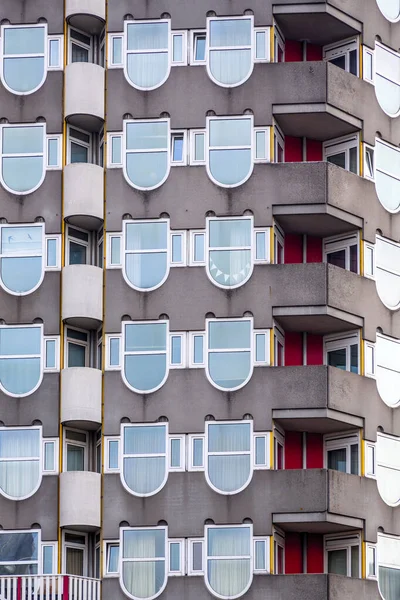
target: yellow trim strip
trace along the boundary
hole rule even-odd
[[[359,68],[360,78],[363,79],[363,46],[361,42],[360,41],[359,48]]]
[[[274,334],[274,330],[275,329],[271,328],[270,333],[270,366],[274,366],[275,364],[275,345],[274,343],[275,339]]]
[[[363,151],[364,147],[364,142],[360,140],[359,145],[359,168],[360,176],[363,177],[364,175],[364,155]]]
[[[274,125],[271,125],[270,130],[270,161],[271,163],[274,162],[275,158],[275,143],[274,145],[275,130]]]
[[[364,276],[364,240],[363,240],[360,235],[359,246],[359,263],[360,261],[359,267],[360,275],[363,276]]]
[[[362,579],[366,579],[366,543],[362,538],[361,545],[361,572],[362,570],[361,577]],[[363,539],[363,534],[362,537]]]
[[[361,330],[360,331],[360,373],[361,375],[365,375],[365,361],[364,342]]]
[[[275,28],[273,24],[270,28],[270,62],[274,62],[275,58]]]
[[[274,574],[274,540],[273,533],[270,538],[270,573],[273,574]]]

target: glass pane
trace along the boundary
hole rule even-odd
[[[263,437],[256,437],[255,440],[255,464],[258,465],[265,465],[266,463],[266,439]]]
[[[129,79],[138,87],[146,89],[155,87],[161,84],[165,78],[168,72],[168,52],[159,52],[157,53],[148,53],[128,54],[127,59],[127,71]]]
[[[183,135],[174,135],[173,137],[172,152],[172,160],[175,162],[182,162],[183,160],[183,145],[184,140]]]
[[[128,123],[126,128],[127,134],[127,139],[126,146],[127,150],[165,149],[167,149],[168,145],[167,134],[168,136],[168,123],[164,121],[154,121],[152,122],[142,122]]]
[[[55,368],[56,366],[56,341],[54,340],[46,340],[45,345],[45,352],[46,350],[45,359],[45,367],[48,368]]]
[[[250,437],[251,431],[251,427],[250,423],[235,423],[231,424],[208,424],[208,451],[211,452],[249,451],[251,442]]]
[[[266,542],[264,541],[256,541],[255,544],[255,569],[259,570],[263,570],[266,569]]]
[[[210,135],[210,146],[214,147],[237,146],[251,146],[251,119],[214,119],[209,121]]]
[[[45,32],[45,27],[11,27],[4,29],[4,54],[18,54],[22,55],[27,54],[44,54]]]
[[[192,567],[193,571],[201,571],[203,567],[203,543],[201,542],[194,542],[192,545],[192,554],[193,562]]]
[[[203,465],[203,443],[204,445],[203,439],[199,438],[197,439],[193,439],[193,456],[192,458],[194,467],[202,467]]]
[[[86,350],[87,350],[86,346],[75,344],[68,341],[68,367],[86,367]]]
[[[248,377],[251,371],[250,358],[250,352],[218,352],[209,355],[209,373],[211,378],[219,387],[227,389],[235,388],[243,384]]]
[[[166,454],[166,428],[163,424],[158,426],[129,426],[124,428],[124,454]]]
[[[358,69],[358,61],[357,50],[351,50],[349,54],[349,70],[351,74],[356,75],[357,75]]]
[[[358,249],[357,245],[354,245],[350,247],[350,271],[354,273],[358,273]]]
[[[165,571],[165,560],[160,561],[122,562],[122,580],[124,585],[133,598],[148,598],[156,596],[164,583],[166,574]]]
[[[3,59],[3,74],[6,84],[13,90],[20,93],[29,92],[39,86],[43,79],[45,72],[45,67],[44,58],[38,57],[34,57],[30,58],[7,58]]]
[[[58,164],[58,139],[49,139],[48,142],[48,152],[47,161],[49,166],[57,166]]]
[[[202,336],[194,336],[194,364],[202,364],[204,360],[204,337]]]
[[[129,153],[126,157],[126,165],[127,175],[131,182],[135,185],[142,188],[149,188],[157,186],[162,182],[166,175],[169,167],[168,162],[168,152],[153,152],[149,153],[145,152],[139,152],[137,153]]]
[[[40,358],[19,358],[13,359],[8,358],[4,359],[0,359],[0,380],[3,387],[7,392],[19,395],[27,394],[33,390],[39,382],[41,375],[41,369]]]
[[[210,53],[210,71],[213,77],[219,82],[227,86],[237,84],[244,80],[250,74],[252,67],[252,60],[250,48],[245,50],[212,50]]]
[[[122,62],[122,38],[120,37],[114,37],[112,41],[112,63],[115,64],[121,64]]]
[[[346,168],[346,152],[342,152],[334,155],[328,156],[326,160],[331,163],[343,168]]]
[[[194,55],[195,61],[204,61],[205,59],[206,40],[206,36],[201,34],[202,35],[195,35],[195,44]]]
[[[351,549],[351,577],[353,577],[357,578],[360,576],[359,569],[359,547],[357,546],[352,546]]]
[[[174,35],[173,38],[173,59],[171,59],[175,62],[182,62],[183,60],[183,35]]]
[[[351,363],[350,368],[351,372],[356,373],[358,373],[358,346],[358,344],[351,345],[350,349],[351,359]]]
[[[182,337],[180,336],[173,336],[171,340],[171,364],[176,365],[177,365],[181,364],[182,360]]]
[[[219,219],[209,221],[210,233],[210,247],[216,248],[231,247],[245,247],[251,246],[251,242],[252,224],[250,219],[240,219],[232,220]]]
[[[37,429],[17,429],[11,428],[0,431],[0,456],[2,459],[7,458],[39,458],[40,450],[41,432]]]
[[[41,351],[41,327],[21,327],[17,328],[11,327],[0,328],[0,355],[4,356],[17,355],[40,355]]]
[[[116,265],[122,264],[121,263],[121,238],[119,237],[112,237],[111,240],[111,264]]]
[[[83,447],[71,445],[72,444],[67,444],[67,471],[85,471],[85,450]]]
[[[167,466],[165,457],[130,457],[123,460],[123,473],[126,484],[133,492],[137,494],[148,495],[153,493],[161,487],[165,479]]]
[[[208,529],[207,542],[207,552],[208,556],[222,557],[225,556],[250,556],[250,527],[225,527],[223,528],[212,528]]]
[[[71,61],[72,63],[79,62],[84,62],[88,63],[89,61],[89,55],[90,51],[89,48],[83,47],[80,45],[72,42],[71,47]]]
[[[126,226],[126,250],[166,250],[167,246],[168,224],[165,222],[154,222],[148,223],[145,222],[141,223],[128,223]]]
[[[330,59],[329,60],[330,63],[335,65],[344,70],[346,69],[346,56],[344,55],[343,55]]]
[[[266,360],[266,335],[264,334],[256,334],[256,361],[259,362],[265,362]]]
[[[46,442],[44,446],[45,451],[44,462],[45,470],[47,471],[51,471],[55,470],[55,443],[53,442]]]
[[[219,284],[225,286],[237,286],[246,281],[250,274],[252,267],[251,249],[247,250],[225,250],[211,251],[209,254],[209,268],[211,277]]]
[[[120,364],[120,339],[116,338],[111,338],[110,341],[110,366],[119,366]]]
[[[342,370],[346,370],[346,349],[344,348],[342,349],[341,349],[330,351],[327,354],[328,361],[328,365],[336,367],[342,369]]]
[[[251,21],[250,19],[223,19],[217,20],[217,19],[210,22],[210,47],[240,46],[251,45],[252,30]]]
[[[205,258],[205,238],[204,234],[195,234],[194,237],[194,258],[195,262],[204,262]]]
[[[168,42],[169,28],[167,22],[159,23],[154,22],[152,23],[134,23],[128,24],[127,33],[127,50],[145,50],[168,49]]]
[[[112,545],[108,547],[108,566],[107,571],[110,573],[117,573],[118,571],[119,557],[119,546],[113,545]]]
[[[42,227],[33,227],[29,226],[17,227],[9,227],[7,226],[2,228],[1,233],[1,253],[4,255],[20,255],[22,256],[31,254],[36,255],[42,253],[42,237],[43,231]]]
[[[38,545],[39,541],[37,532],[10,533],[0,532],[0,562],[16,562],[29,560],[38,561]],[[33,571],[27,570],[28,573]]]
[[[327,255],[327,263],[332,264],[344,269],[346,268],[346,251],[344,248],[343,250],[339,250],[334,252],[329,252]]]
[[[176,572],[180,571],[180,544],[178,543],[171,543],[169,547],[170,551],[170,571]]]
[[[125,351],[130,352],[166,352],[166,323],[160,322],[161,323],[139,324],[129,324],[125,326]]]
[[[125,265],[127,278],[134,286],[143,289],[150,289],[160,284],[166,275],[167,269],[167,252],[157,253],[127,254]]]
[[[30,127],[7,127],[3,128],[3,154],[16,154],[20,153],[24,154],[29,153],[43,153],[44,136],[44,130],[43,126],[34,126]]]
[[[213,321],[208,323],[209,331],[209,349],[231,349],[250,348],[251,342],[251,321]]]
[[[358,152],[357,147],[351,147],[349,151],[350,160],[349,169],[351,172],[357,174],[358,172]]]
[[[0,259],[0,270],[3,283],[11,292],[20,293],[28,292],[34,288],[39,282],[42,276],[42,257],[30,257],[20,258],[14,257],[12,258],[4,258]]]
[[[195,160],[198,161],[204,161],[205,159],[205,134],[201,133],[197,134],[195,134]]]
[[[165,529],[143,529],[141,530],[127,530],[123,532],[123,558],[165,558]]]
[[[266,59],[266,33],[267,32],[264,31],[260,32],[256,32],[256,58],[260,60],[265,59]]]
[[[266,159],[266,132],[264,131],[257,131],[256,134],[256,158],[259,159]]]
[[[209,167],[211,175],[217,182],[223,185],[234,186],[244,181],[250,173],[252,168],[251,154],[251,150],[241,149],[243,150],[211,150],[209,153]]]
[[[66,547],[66,573],[70,575],[83,576],[84,574],[84,550],[77,548]]]
[[[181,440],[179,439],[172,439],[171,442],[171,467],[174,468],[179,468],[181,465]]]
[[[74,142],[70,142],[71,150],[71,163],[86,163],[88,162],[89,150],[88,148],[80,145]]]
[[[251,471],[250,456],[248,455],[237,455],[231,456],[227,455],[217,456],[209,456],[208,461],[208,474],[210,482],[219,490],[223,492],[230,493],[237,491],[241,488],[248,482]]]
[[[51,67],[55,67],[59,66],[60,62],[60,40],[50,40],[49,57],[49,66]]]
[[[110,440],[108,443],[109,462],[108,467],[110,469],[118,469],[119,462],[118,458],[119,454],[119,442],[116,440]]]
[[[332,573],[346,576],[348,575],[347,570],[347,549],[342,549],[340,550],[333,550],[328,552],[328,573]]]
[[[21,193],[28,193],[39,185],[44,173],[44,161],[43,157],[7,157],[2,159],[2,175],[5,184],[10,190]]]
[[[346,473],[347,469],[346,454],[347,456],[346,448],[339,448],[341,449],[332,450],[328,451],[328,469],[332,469]]]
[[[378,74],[378,67],[376,67],[375,88],[376,95],[381,108],[391,116],[397,116],[400,105],[400,86],[388,80]]]
[[[363,69],[364,73],[364,78],[368,79],[368,80],[372,81],[373,77],[373,61],[372,54],[369,52],[365,52],[364,55]]]
[[[87,246],[71,241],[69,243],[69,265],[78,264],[87,264]]]
[[[183,260],[182,252],[183,250],[182,245],[183,247],[183,239],[182,235],[173,235],[172,238],[172,262],[175,263],[181,263]]]
[[[112,164],[121,164],[122,162],[122,140],[121,136],[113,136],[111,140],[112,144],[112,155],[111,160]]]
[[[51,546],[44,546],[43,549],[43,574],[47,575],[48,574],[52,574],[53,572],[53,558],[54,548]]]
[[[359,445],[355,444],[351,446],[351,474],[359,475],[359,465],[358,450],[358,446]]]
[[[125,357],[125,376],[129,385],[136,389],[139,392],[147,392],[161,385],[166,375],[166,354],[158,355],[131,355]]]
[[[266,245],[267,239],[266,232],[256,232],[256,259],[259,260],[266,260],[267,258],[266,249]]]

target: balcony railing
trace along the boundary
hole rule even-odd
[[[100,600],[100,580],[66,575],[49,575],[47,576],[28,576],[0,577],[0,600]]]

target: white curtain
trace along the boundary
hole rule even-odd
[[[228,598],[240,594],[246,588],[251,578],[250,551],[250,528],[216,528],[208,529],[207,550],[208,548],[207,573],[208,580],[212,589],[217,593]],[[239,558],[222,558],[226,556]]]
[[[39,458],[41,438],[39,430],[14,430],[4,430],[0,432],[0,488],[8,495],[15,498],[19,498],[28,495],[34,490],[38,483],[40,475],[40,469]],[[21,459],[25,458],[28,460],[12,460],[17,458]]]
[[[129,593],[138,598],[147,598],[152,596],[158,592],[164,583],[166,574],[165,559],[165,530],[149,530],[125,531],[123,535],[123,559],[132,559],[123,562],[123,578],[124,584]],[[134,559],[150,559],[148,560],[136,560]],[[157,558],[162,560],[153,560]]]
[[[211,73],[216,80],[225,85],[232,85],[237,84],[246,78],[250,72],[252,67],[251,57],[251,53],[250,49],[237,49],[233,50],[210,50],[210,69]]]
[[[166,470],[166,427],[162,425],[153,427],[126,427],[124,430],[124,453],[131,456],[124,457],[123,466],[123,473],[125,481],[128,486],[134,493],[145,494],[150,494],[160,486],[165,478]]]
[[[208,457],[208,473],[211,483],[220,490],[226,492],[231,492],[239,489],[245,484],[249,477],[251,468],[249,450],[250,452],[250,434],[251,432],[250,423],[237,423],[235,424],[210,424],[208,428],[208,451],[211,452],[225,453],[222,455],[212,455]],[[229,452],[240,452],[241,450],[244,454],[229,454]]]
[[[396,569],[385,567],[379,567],[379,587],[384,600],[398,600],[400,597],[400,569]]]
[[[212,277],[219,283],[223,285],[239,285],[248,275],[251,268],[251,250],[239,249],[251,246],[251,220],[210,221],[210,249],[209,266]],[[218,248],[234,248],[231,250],[218,250]]]
[[[168,70],[168,52],[157,52],[155,53],[132,53],[128,54],[127,65],[127,70],[130,80],[137,86],[141,88],[153,88],[160,84],[166,77]]]

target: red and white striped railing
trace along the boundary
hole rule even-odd
[[[0,600],[100,600],[100,580],[66,575],[48,575],[46,576],[28,576],[0,577]]]

